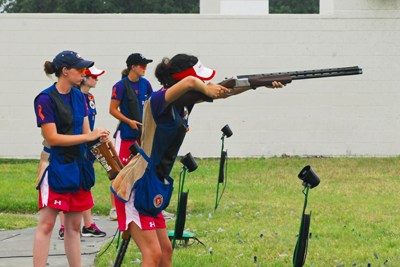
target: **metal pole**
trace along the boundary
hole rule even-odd
[[[218,200],[219,186],[220,182],[219,184],[219,176],[218,177],[217,190],[216,197],[216,201],[214,211],[217,209],[218,205]],[[224,139],[225,135],[223,135],[221,139],[222,139],[222,144],[221,153],[220,162],[222,159],[222,155],[224,147]],[[219,175],[220,175],[221,171],[221,165],[220,163]]]
[[[298,239],[297,242],[295,255],[293,267],[296,267],[297,256],[299,247],[299,245],[301,237],[301,231],[302,229],[304,216],[307,203],[308,194],[310,186],[311,185],[307,184],[306,189],[305,200],[303,210],[301,222],[299,233]]]
[[[176,239],[177,224],[178,225],[180,210],[180,204],[182,197],[183,188],[184,186],[185,176],[187,168],[184,165],[183,167],[183,176],[181,190],[182,191],[178,192],[179,196],[179,199],[177,213],[177,218],[176,218],[174,234],[173,238],[173,242],[172,247],[174,251]]]

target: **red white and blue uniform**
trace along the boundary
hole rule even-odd
[[[187,112],[192,111],[193,105],[191,105],[187,108],[181,108],[177,110],[173,103],[164,109],[165,103],[165,96],[166,88],[152,94],[150,98],[146,103],[144,107],[143,120],[143,125],[144,129],[142,139],[143,140],[141,154],[137,155],[120,173],[114,181],[111,189],[115,195],[115,200],[117,211],[120,232],[128,228],[129,223],[134,222],[143,230],[161,228],[165,228],[165,221],[161,212],[164,209],[168,206],[171,196],[173,188],[173,179],[169,176],[181,145],[183,141],[188,128],[187,121]],[[148,195],[144,196],[143,188],[151,187],[155,189],[154,197]],[[145,199],[146,203],[142,203],[137,199]]]
[[[37,180],[37,188],[39,191],[39,209],[47,206],[66,211],[83,211],[93,206],[93,200],[90,189],[94,184],[94,176],[90,175],[94,164],[85,157],[85,145],[81,144],[70,146],[50,146],[42,131],[44,148],[41,155]],[[89,110],[85,100],[84,94],[76,88],[72,88],[70,93],[64,95],[59,93],[54,83],[53,85],[39,94],[34,102],[38,128],[44,123],[54,123],[58,134],[71,135],[76,135],[81,134],[83,126],[84,118],[89,115]]]
[[[143,115],[143,106],[145,102],[152,93],[153,91],[151,85],[145,78],[139,77],[139,81],[135,82],[130,81],[128,77],[127,77],[114,84],[111,99],[118,100],[120,101],[119,109],[122,114],[129,119],[141,122],[141,119]],[[135,142],[140,142],[140,131],[134,130],[125,122],[121,121],[118,126],[115,135],[114,133],[115,143],[115,149],[119,156],[122,163],[127,164],[129,161],[130,152],[129,147]]]

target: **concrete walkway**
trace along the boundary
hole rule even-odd
[[[25,267],[33,266],[33,258],[31,257],[33,253],[33,245],[36,228],[37,227],[19,230],[0,231],[0,257],[4,257],[17,256],[14,258],[0,258],[0,267]],[[112,239],[117,229],[117,221],[111,221],[107,218],[98,216],[91,216],[99,229],[106,232],[107,236],[102,238],[86,237],[81,237],[81,249],[82,253],[90,253],[99,251],[102,246]],[[60,226],[59,216],[57,216],[57,221],[52,234],[51,238],[49,255],[58,254],[65,254],[63,240],[58,240],[58,233]],[[49,267],[69,267],[66,255],[62,256],[49,256],[47,262]],[[82,255],[82,267],[94,266],[94,260],[96,253],[89,255]],[[31,215],[38,219],[39,215]]]

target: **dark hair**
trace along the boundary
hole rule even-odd
[[[50,76],[51,74],[55,74],[55,76],[59,78],[61,75],[62,69],[56,69],[53,63],[49,61],[46,61],[44,64],[44,70],[47,76]],[[67,67],[67,69],[71,69],[71,67]]]
[[[171,75],[174,74],[179,73],[188,69],[192,67],[198,62],[198,58],[194,56],[185,54],[176,54],[173,58],[169,59],[165,56],[162,60],[157,66],[155,71],[155,75],[160,83],[165,87],[163,88],[168,88],[172,86],[178,82],[177,80],[173,79]]]

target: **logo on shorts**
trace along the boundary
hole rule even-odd
[[[157,208],[161,207],[161,206],[163,202],[163,196],[161,194],[157,194],[159,195],[156,195],[153,201],[155,207]]]
[[[55,204],[61,205],[61,199],[60,202],[59,200],[57,204],[57,200],[55,200],[54,203]]]
[[[155,223],[154,222],[150,222],[150,228],[151,228],[155,227]]]

